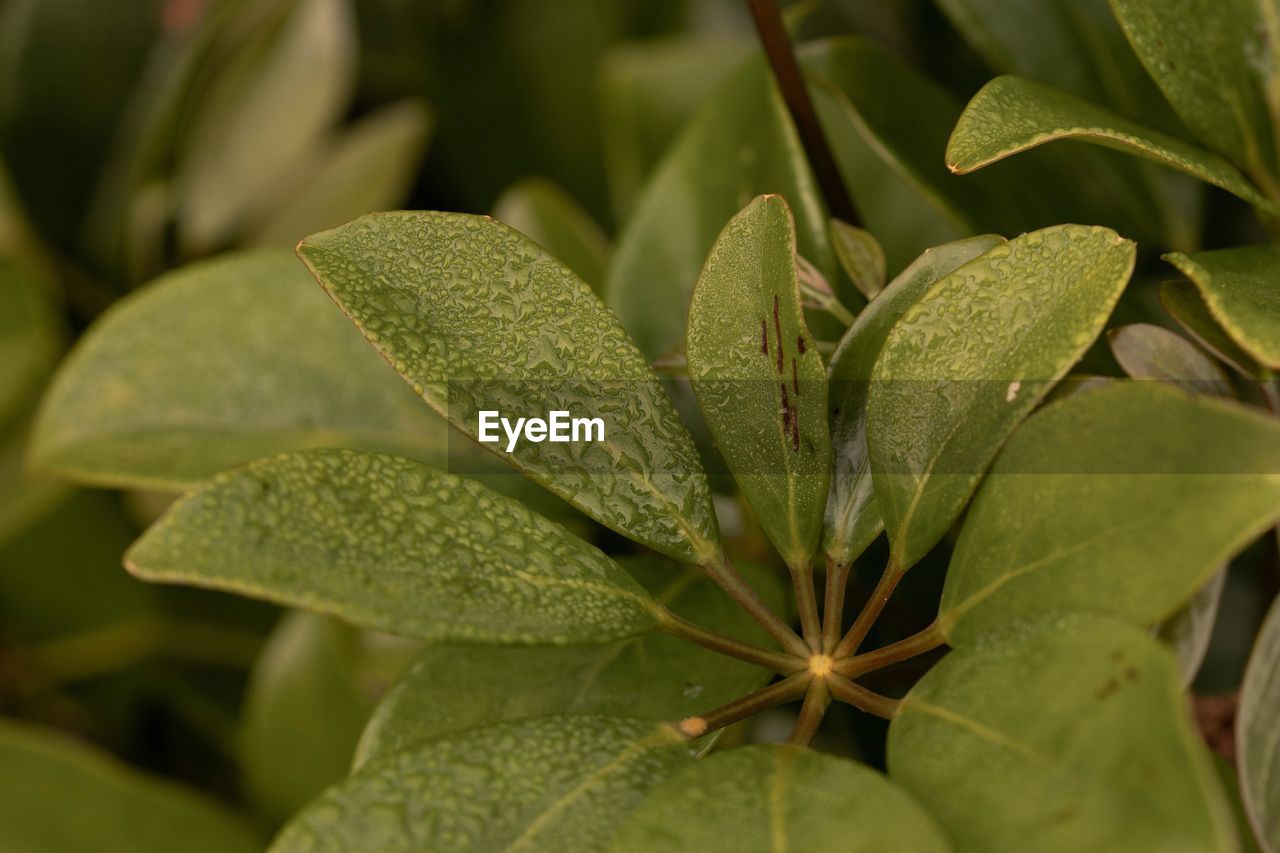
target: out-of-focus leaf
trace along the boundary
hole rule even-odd
[[[827,392],[824,364],[802,314],[796,268],[795,226],[786,202],[780,196],[761,196],[730,220],[713,246],[692,294],[686,346],[689,376],[704,417],[726,461],[772,542],[791,569],[807,568],[818,545],[831,469],[831,448],[827,419]]]
[[[1197,286],[1212,315],[1226,332],[1257,361],[1272,369],[1280,369],[1280,246],[1247,246],[1192,254],[1172,253],[1164,256]]]
[[[358,738],[376,700],[378,684],[369,680],[374,663],[360,633],[330,618],[299,612],[287,613],[269,639],[251,673],[245,701],[239,741],[244,786],[260,813],[280,824],[328,786],[346,777]],[[394,663],[390,673],[377,673],[378,678],[397,674]],[[408,660],[408,648],[396,657]]]
[[[1143,323],[1137,323],[1116,328],[1108,332],[1108,343],[1115,358],[1127,375],[1137,380],[1160,380],[1176,385],[1185,391],[1227,397],[1232,396],[1231,386],[1225,373],[1218,364],[1185,339],[1175,333],[1161,327]]]
[[[848,564],[859,556],[884,527],[874,493],[866,436],[866,405],[874,364],[895,323],[932,286],[959,267],[1004,241],[1001,237],[984,235],[929,249],[900,275],[859,314],[830,359],[828,370],[830,422],[835,465],[826,507],[823,540],[824,551],[837,563]]]
[[[678,773],[655,789],[626,821],[609,849],[613,853],[648,853],[652,851],[685,851],[732,850],[736,853],[776,853],[783,850],[838,850],[850,853],[882,853],[888,851],[939,853],[953,849],[931,817],[905,792],[871,769],[852,761],[799,748],[771,745],[752,745],[714,755]]]
[[[292,169],[293,183],[289,191],[280,193],[286,199],[252,235],[251,242],[260,245],[275,245],[292,249],[307,234],[338,225],[369,212],[397,207],[406,199],[427,143],[431,124],[430,113],[425,104],[414,99],[391,104],[361,119],[333,140],[321,146]]]
[[[48,853],[75,853],[88,850],[116,853],[168,853],[178,849],[195,853],[247,853],[261,849],[261,841],[247,825],[196,794],[129,769],[99,753],[46,730],[10,721],[0,723],[0,846],[6,850]],[[59,805],[74,804],[73,813]]]
[[[580,279],[523,235],[489,218],[437,212],[375,214],[304,240],[298,252],[319,281],[379,351],[430,405],[475,439],[479,437],[479,411],[496,411],[511,419],[564,410],[579,418],[601,418],[604,438],[596,442],[524,442],[483,445],[604,525],[677,559],[704,563],[719,556],[719,541],[708,484],[688,434],[654,374],[615,318]]]
[[[579,277],[598,291],[603,286],[612,248],[607,237],[596,222],[560,187],[544,178],[530,178],[519,182],[506,190],[494,205],[493,216],[529,237],[561,261]]]
[[[673,727],[644,720],[593,716],[551,716],[487,727],[412,746],[369,762],[349,779],[316,799],[287,826],[270,849],[275,853],[298,853],[302,851],[433,850],[596,850],[604,847],[626,816],[654,786],[690,761],[690,749]]]
[[[266,250],[211,260],[172,273],[113,307],[94,325],[63,364],[42,406],[31,453],[38,467],[89,483],[148,488],[181,488],[234,465],[287,450],[316,445],[349,445],[394,452],[432,461],[443,460],[447,426],[425,409],[310,279],[302,265],[288,253]]]
[[[1177,660],[1183,689],[1189,689],[1193,682],[1206,654],[1216,621],[1223,589],[1225,585],[1228,567],[1224,566],[1215,573],[1209,579],[1184,607],[1163,623],[1159,629],[1159,637],[1171,646]]]
[[[1271,372],[1260,365],[1234,341],[1230,338],[1213,317],[1206,303],[1195,285],[1187,281],[1164,282],[1160,289],[1160,302],[1181,327],[1221,360],[1244,376],[1261,379],[1269,378]]]
[[[600,61],[598,89],[607,177],[615,214],[624,221],[643,191],[647,179],[681,129],[728,76],[748,57],[754,45],[748,40],[672,37],[664,39],[616,45]]]
[[[731,660],[657,630],[638,637],[603,645],[525,648],[467,645],[444,645],[427,648],[380,704],[362,736],[356,758],[357,766],[375,757],[398,750],[419,741],[499,722],[559,713],[588,713],[675,721],[718,706],[765,685],[772,675],[756,666]],[[663,605],[697,624],[759,644],[769,644],[769,635],[697,569],[675,574],[662,560],[633,560],[623,564]],[[744,564],[740,567],[747,580],[776,611],[783,611],[790,590],[776,571]]]
[[[889,333],[875,367],[868,401],[867,434],[876,496],[890,540],[895,564],[904,570],[936,544],[957,517],[1006,438],[1093,342],[1128,281],[1135,259],[1134,245],[1106,228],[1065,225],[1026,234],[995,247],[942,279],[910,307]]]
[[[354,81],[355,59],[354,26],[348,0],[296,0],[272,37],[233,58],[204,100],[190,130],[179,164],[177,208],[180,240],[189,253],[213,250],[234,237],[246,218],[275,205],[280,179],[294,163],[309,153],[346,107]]]
[[[830,228],[830,237],[837,258],[843,270],[861,294],[868,300],[874,299],[885,286],[886,264],[884,252],[879,243],[870,232],[833,218]]]
[[[1183,122],[1200,140],[1244,168],[1256,181],[1274,180],[1275,166],[1273,124],[1279,104],[1272,99],[1280,82],[1276,51],[1280,28],[1280,18],[1270,3],[1253,0],[1110,0],[1110,5],[1132,47]]]
[[[1280,598],[1272,605],[1260,631],[1246,668],[1235,725],[1237,758],[1243,798],[1250,821],[1261,844],[1267,853],[1280,850],[1280,703]]]
[[[1280,518],[1280,423],[1245,407],[1208,397],[1192,397],[1155,382],[1124,382],[1079,394],[1045,408],[1017,431],[1002,452],[970,510],[948,572],[939,616],[950,643],[962,644],[1028,615],[1073,610],[1096,612],[1150,626],[1170,616],[1232,556]]]
[[[143,579],[216,588],[334,615],[364,627],[420,639],[508,643],[602,642],[640,634],[654,626],[653,601],[625,572],[595,548],[519,504],[473,482],[406,459],[342,449],[320,449],[284,455],[224,473],[181,500],[128,551],[126,565]]]
[[[606,299],[649,359],[665,356],[681,341],[689,295],[706,255],[725,222],[754,197],[769,192],[785,197],[796,219],[799,254],[811,261],[830,282],[835,280],[835,258],[826,234],[827,216],[804,153],[785,106],[763,61],[753,60],[724,83],[687,126],[656,169],[620,237],[605,288]]]
[[[1081,614],[1026,624],[974,647],[954,650],[908,693],[890,727],[888,760],[892,779],[917,796],[958,848],[1023,853],[1030,842],[1038,853],[1075,853],[1085,850],[1185,850],[1230,851],[1237,849],[1229,812],[1205,747],[1193,730],[1179,688],[1176,665],[1167,651],[1137,628]]]
[[[22,417],[0,428],[0,546],[52,508],[70,492],[70,488],[62,482],[48,476],[34,473],[27,468],[26,459],[31,423],[30,417]]]
[[[50,372],[61,350],[62,338],[57,317],[43,282],[23,266],[0,257],[0,425],[9,422],[24,405],[28,404]]]
[[[956,124],[946,150],[946,164],[954,173],[967,174],[1011,155],[1059,139],[1078,139],[1135,154],[1218,186],[1263,209],[1275,211],[1275,204],[1262,195],[1236,167],[1223,157],[1127,119],[1066,92],[1022,78],[1003,75],[990,82],[971,99]]]

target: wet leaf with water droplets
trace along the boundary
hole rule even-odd
[[[493,216],[532,239],[561,261],[579,277],[598,291],[602,288],[612,248],[606,235],[590,215],[561,186],[541,178],[529,178],[512,185],[495,202]]]
[[[949,642],[962,645],[1030,614],[1077,610],[1100,612],[1148,627],[1170,616],[1230,558],[1280,517],[1280,423],[1242,406],[1208,397],[1193,397],[1154,382],[1124,382],[1083,392],[1046,407],[1016,432],[1001,453],[971,507],[948,571],[939,617]]]
[[[757,667],[727,658],[655,629],[644,635],[607,644],[560,647],[500,647],[489,645],[443,645],[427,648],[382,701],[361,738],[356,765],[419,741],[489,724],[556,713],[595,713],[676,721],[730,701],[766,684],[772,675]],[[765,631],[697,569],[674,572],[664,560],[627,560],[622,565],[662,603],[676,613],[705,627],[762,645],[772,642]],[[739,564],[745,578],[773,608],[783,613],[790,590],[776,569]]]
[[[627,814],[641,802],[649,789],[691,761],[690,748],[672,727],[645,720],[583,715],[545,717],[484,727],[417,744],[369,762],[344,782],[316,799],[287,825],[271,848],[272,853],[311,853],[315,851],[405,853],[426,850],[475,851],[591,851],[604,849]]]
[[[824,522],[823,549],[838,563],[848,564],[858,557],[883,529],[883,520],[875,500],[866,441],[866,401],[874,363],[894,324],[928,289],[952,271],[1004,241],[1001,236],[983,235],[929,249],[906,269],[860,313],[839,344],[828,365],[829,403],[834,466]]]
[[[1158,850],[1235,851],[1236,845],[1229,809],[1204,744],[1191,726],[1171,654],[1139,628],[1080,614],[1027,623],[973,647],[954,650],[909,691],[890,727],[888,750],[890,778],[917,796],[960,850],[1025,853],[1030,838],[1037,853],[1076,853],[1087,850]]]
[[[906,792],[869,767],[850,760],[805,749],[775,745],[752,745],[716,754],[673,776],[654,790],[623,825],[609,850],[613,853],[634,853],[729,850],[739,853],[775,853],[779,851],[839,850],[843,853],[907,853],[945,853],[953,848],[930,816]]]
[[[1200,344],[1241,375],[1256,379],[1265,379],[1271,376],[1270,371],[1261,365],[1230,338],[1213,317],[1197,287],[1187,280],[1163,282],[1158,295],[1162,305],[1173,319]]]
[[[1280,246],[1249,246],[1191,254],[1173,253],[1164,256],[1197,286],[1213,317],[1230,336],[1257,361],[1272,369],[1280,369]]]
[[[1062,225],[1026,234],[997,246],[947,276],[916,302],[892,329],[876,363],[868,403],[867,433],[876,495],[898,568],[905,569],[922,557],[944,534],[958,516],[1003,441],[1094,341],[1128,280],[1135,258],[1134,245],[1106,228]]]
[[[125,556],[129,569],[143,579],[216,588],[338,616],[357,625],[421,639],[506,643],[601,642],[641,634],[653,626],[650,596],[603,553],[517,503],[468,480],[404,459],[351,450],[327,449],[288,454],[225,473],[178,502]]]
[[[1236,720],[1236,750],[1242,794],[1248,817],[1266,853],[1280,852],[1280,739],[1277,735],[1280,730],[1280,598],[1272,604],[1256,640],[1245,672]]]
[[[687,341],[688,373],[702,412],[724,458],[771,540],[790,567],[807,567],[817,546],[831,469],[831,449],[826,415],[827,393],[824,365],[803,316],[797,279],[794,224],[787,203],[779,196],[760,196],[729,221],[715,243],[695,287],[690,308]]]
[[[705,562],[717,556],[719,544],[708,484],[691,440],[655,375],[615,318],[580,279],[523,234],[485,217],[437,212],[400,212],[371,215],[304,239],[297,250],[319,281],[373,344],[428,403],[474,439],[478,433],[478,411],[493,410],[507,418],[546,417],[549,411],[567,411],[575,418],[602,418],[605,440],[595,442],[520,442],[509,455],[492,444],[483,445],[601,523],[665,554],[689,562]]]
[[[194,853],[250,853],[261,849],[261,840],[253,829],[215,804],[179,786],[143,774],[52,730],[5,720],[0,723],[0,850],[48,853],[78,853],[82,851],[129,851],[133,853],[171,853],[177,849]]]
[[[81,481],[112,486],[179,489],[246,461],[312,445],[341,445],[385,451],[443,463],[447,426],[421,405],[326,298],[290,252],[261,250],[220,257],[172,272],[116,304],[85,334],[60,368],[42,405],[30,455],[37,467]]]

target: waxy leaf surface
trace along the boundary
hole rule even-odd
[[[868,404],[867,433],[876,494],[898,567],[907,568],[937,543],[957,517],[1002,443],[1095,339],[1128,280],[1134,261],[1134,245],[1106,228],[1064,225],[1026,234],[998,246],[948,275],[919,299],[891,330],[876,364]]]
[[[1197,286],[1212,315],[1233,339],[1256,360],[1271,369],[1280,369],[1280,246],[1247,246],[1192,254],[1172,253],[1165,257]]]
[[[144,579],[216,588],[338,616],[357,625],[419,639],[509,643],[563,643],[608,641],[642,633],[653,626],[650,596],[605,555],[555,524],[481,485],[409,460],[351,450],[329,449],[289,454],[225,473],[177,503],[125,556],[129,569]]]
[[[712,249],[692,295],[686,346],[689,376],[705,419],[729,467],[779,553],[791,568],[807,567],[818,545],[831,468],[831,447],[828,430],[825,369],[815,341],[804,321],[797,278],[794,225],[786,202],[776,195],[757,198],[728,222]]]
[[[1264,379],[1271,377],[1270,371],[1262,366],[1226,333],[1211,313],[1206,302],[1195,285],[1188,281],[1169,281],[1161,284],[1159,297],[1162,305],[1172,318],[1199,343],[1240,374],[1249,378]]]
[[[753,745],[715,754],[678,773],[655,789],[627,820],[609,849],[613,853],[730,850],[740,853],[816,850],[838,850],[852,853],[941,853],[953,849],[931,817],[903,790],[863,764],[806,749],[774,745]]]
[[[1124,382],[1083,392],[1046,407],[1013,435],[990,472],[970,510],[948,572],[939,614],[950,643],[961,645],[1024,616],[1069,610],[1097,612],[1149,626],[1169,617],[1235,553],[1280,518],[1280,423],[1242,406],[1207,397],[1194,397],[1153,382]]]
[[[425,850],[476,851],[592,851],[604,849],[629,811],[642,801],[648,790],[691,760],[689,746],[671,726],[642,720],[593,716],[551,716],[481,728],[412,746],[369,762],[346,781],[317,798],[286,827],[270,850],[274,853],[333,851],[400,853]]]
[[[298,252],[319,281],[379,351],[431,406],[447,416],[462,432],[477,438],[479,410],[492,410],[507,418],[544,417],[552,410],[605,421],[603,442],[522,442],[508,455],[492,444],[484,445],[562,498],[605,525],[679,560],[702,562],[718,554],[718,535],[707,481],[688,434],[655,375],[615,318],[580,279],[527,237],[486,217],[434,212],[401,212],[369,215],[342,227],[307,237]]]
[[[607,237],[590,215],[563,189],[546,179],[530,178],[519,182],[506,190],[494,204],[493,216],[529,237],[561,261],[580,278],[598,291],[602,288],[612,249]]]

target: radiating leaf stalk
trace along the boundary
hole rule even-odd
[[[926,653],[945,645],[945,637],[941,623],[935,620],[929,627],[909,637],[867,653],[837,660],[834,665],[834,671],[850,679]]]
[[[803,658],[765,649],[698,625],[659,605],[651,610],[659,628],[666,632],[721,654],[765,667],[780,674],[789,675],[804,668]]]
[[[815,678],[809,683],[796,724],[788,738],[788,743],[799,746],[807,746],[818,729],[832,698],[825,680]]]
[[[901,704],[899,700],[893,700],[875,693],[833,671],[828,677],[828,687],[832,694],[838,699],[868,713],[887,719],[893,719]]]
[[[721,552],[715,559],[701,564],[706,574],[759,623],[784,649],[792,654],[803,656],[808,654],[808,646],[782,618],[763,600],[743,577],[726,555]]]
[[[837,645],[832,655],[837,659],[852,655],[857,651],[878,618],[906,571],[897,561],[891,558],[871,596],[849,630]]]
[[[687,718],[679,723],[679,731],[691,740],[752,716],[766,709],[798,699],[805,694],[812,677],[810,673],[806,671],[794,674],[752,693],[698,716]]]
[[[822,652],[830,656],[834,651],[841,637],[843,610],[851,564],[847,562],[838,562],[828,555],[825,585],[822,632]]]

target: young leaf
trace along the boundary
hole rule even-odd
[[[1157,383],[1116,383],[1067,398],[1044,409],[1017,431],[1004,449],[971,507],[948,572],[939,615],[949,642],[961,644],[1027,615],[1077,610],[1103,613],[1149,626],[1171,615],[1227,560],[1280,517],[1280,423],[1237,404],[1206,397],[1191,397]]]
[[[728,222],[712,249],[692,294],[686,346],[689,376],[704,417],[738,483],[785,562],[794,569],[808,566],[818,544],[831,467],[831,447],[826,416],[827,392],[824,367],[814,339],[804,321],[797,279],[794,224],[787,204],[780,196],[761,196]]]
[[[1161,283],[1159,297],[1162,305],[1173,319],[1200,344],[1243,376],[1256,379],[1266,379],[1271,376],[1270,371],[1261,365],[1226,334],[1212,315],[1197,287],[1188,281],[1172,281]]]
[[[1177,660],[1183,689],[1190,689],[1206,655],[1216,621],[1229,566],[1222,566],[1195,594],[1189,602],[1161,625],[1158,633],[1161,639],[1171,646]]]
[[[626,815],[641,802],[648,790],[690,761],[689,747],[673,727],[649,721],[595,716],[551,716],[486,727],[415,745],[369,762],[350,778],[312,802],[284,830],[271,848],[272,853],[306,853],[310,851],[427,850],[476,851],[503,850],[599,850],[605,847]]]
[[[1168,652],[1136,627],[1078,614],[1022,625],[977,646],[953,651],[908,693],[890,727],[888,750],[891,779],[918,797],[959,849],[1022,853],[1032,838],[1037,853],[1075,853],[1086,850],[1236,850],[1230,815],[1208,755],[1184,708],[1175,665]]]
[[[626,573],[599,551],[519,504],[472,482],[409,460],[345,449],[325,449],[288,454],[224,473],[181,500],[128,551],[125,565],[143,579],[217,588],[338,616],[360,626],[420,639],[507,643],[601,642],[640,634],[653,626],[652,599]]]
[[[1275,173],[1272,92],[1277,84],[1276,45],[1280,22],[1269,4],[1252,0],[1110,0],[1111,7],[1135,52],[1186,126],[1204,143],[1246,169],[1258,181],[1269,181]]]
[[[813,263],[829,281],[834,279],[835,259],[826,234],[827,215],[790,116],[762,60],[755,59],[730,77],[687,126],[660,163],[621,234],[605,288],[607,303],[616,311],[644,354],[653,360],[666,355],[681,341],[689,292],[723,223],[735,214],[749,197],[775,192],[786,198],[796,216],[799,253]]]
[[[898,568],[907,569],[935,544],[955,520],[1004,440],[1093,342],[1127,282],[1135,261],[1134,245],[1106,228],[1063,225],[1027,234],[1000,245],[948,275],[916,302],[892,329],[876,363],[868,401],[867,432],[876,495]]]
[[[494,410],[509,418],[542,416],[556,410],[604,420],[604,440],[585,443],[522,442],[505,455],[492,444],[485,444],[533,479],[605,525],[678,560],[704,562],[719,554],[718,534],[707,481],[688,434],[652,371],[617,321],[580,279],[523,235],[486,217],[434,212],[374,214],[303,240],[297,251],[319,281],[379,351],[431,406],[446,416],[464,433],[477,438],[479,410]]]
[[[1233,339],[1254,358],[1269,368],[1280,369],[1280,286],[1280,246],[1248,246],[1192,254],[1172,253],[1164,256],[1197,286],[1212,315]]]
[[[966,174],[1009,156],[1057,139],[1077,139],[1132,153],[1218,186],[1263,209],[1275,210],[1275,205],[1261,194],[1238,169],[1223,157],[1122,117],[1061,90],[1018,77],[1006,76],[993,79],[974,96],[957,122],[946,149],[946,163],[953,172]]]
[[[529,237],[561,261],[580,278],[599,291],[604,282],[612,248],[606,235],[586,211],[558,185],[542,178],[529,178],[512,185],[495,201],[493,216]]]
[[[1173,384],[1190,393],[1205,393],[1223,397],[1233,396],[1229,380],[1217,363],[1179,335],[1161,327],[1143,323],[1138,323],[1116,328],[1108,332],[1108,342],[1115,358],[1127,375],[1137,380],[1159,380]]]
[[[931,818],[908,794],[871,769],[852,761],[799,748],[774,745],[753,745],[715,754],[677,774],[656,788],[630,816],[609,848],[612,853],[633,853],[728,850],[738,853],[833,850],[860,853],[907,851],[914,853],[943,853],[953,848]]]
[[[562,647],[501,647],[489,645],[441,645],[427,648],[381,702],[362,735],[355,766],[423,740],[501,722],[559,713],[619,715],[666,721],[682,719],[730,701],[765,685],[772,674],[752,665],[731,660],[660,631],[613,643]],[[697,569],[674,573],[666,561],[628,561],[626,568],[665,606],[700,625],[760,644],[770,643],[768,635]],[[743,574],[768,603],[781,612],[789,591],[776,571],[742,565]]]
[[[398,207],[407,196],[423,155],[431,127],[431,113],[423,102],[411,99],[385,106],[361,119],[334,139],[326,142],[288,171],[293,185],[284,204],[272,209],[264,222],[253,228],[251,243],[292,248],[307,234],[341,224],[367,212]]]
[[[1245,672],[1236,721],[1236,751],[1242,792],[1247,814],[1261,845],[1269,853],[1280,850],[1280,741],[1276,738],[1280,729],[1280,598],[1271,606],[1254,646]]]
[[[169,274],[114,306],[83,336],[54,379],[39,416],[30,456],[37,467],[93,484],[163,489],[182,488],[230,467],[287,450],[316,445],[347,445],[443,462],[447,429],[367,346],[289,253],[263,250],[206,261]]]
[[[179,849],[193,853],[250,853],[261,849],[261,841],[251,828],[214,804],[178,787],[143,775],[69,739],[31,725],[0,721],[0,848],[11,851],[40,851],[44,853],[74,853],[78,851],[128,851],[132,853],[170,853]],[[74,814],[66,808],[74,803]]]
[[[886,265],[884,252],[876,238],[869,232],[834,218],[830,224],[830,237],[838,261],[846,274],[861,294],[868,300],[874,299],[885,287]]]
[[[866,403],[873,367],[884,343],[895,323],[929,288],[956,269],[1004,241],[999,236],[983,235],[929,249],[905,270],[859,314],[830,359],[828,370],[830,421],[834,460],[831,488],[825,509],[823,548],[836,563],[847,564],[857,558],[883,529],[883,520],[875,500],[866,441]]]

